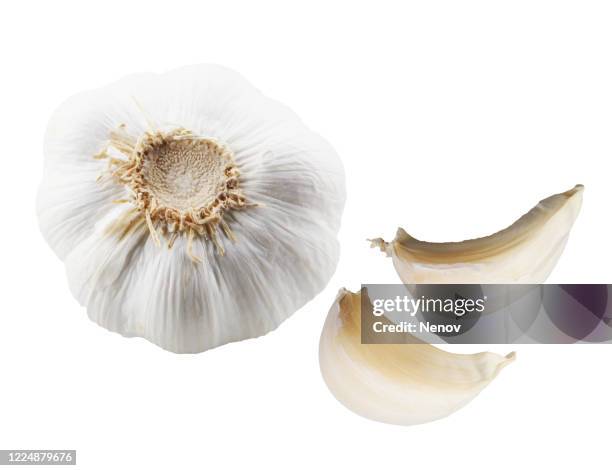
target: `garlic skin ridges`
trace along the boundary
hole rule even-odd
[[[323,378],[333,395],[350,410],[368,419],[396,425],[415,425],[443,418],[463,407],[481,392],[497,375],[501,370],[515,359],[515,352],[502,356],[488,352],[472,354],[453,354],[424,343],[388,344],[361,344],[361,296],[367,296],[367,292],[354,293],[341,289],[330,310],[321,335],[319,351],[320,366]]]
[[[372,247],[377,247],[391,257],[398,274],[405,284],[436,283],[458,284],[467,283],[514,283],[535,284],[544,282],[553,270],[565,247],[572,227],[580,211],[584,187],[576,184],[571,190],[546,198],[506,229],[486,237],[458,242],[434,243],[417,240],[399,227],[395,238],[390,244],[379,238],[370,240]]]
[[[217,65],[196,65],[158,74],[148,73],[129,76],[107,86],[72,96],[56,110],[49,122],[44,142],[44,172],[37,199],[37,211],[41,232],[52,249],[65,264],[70,290],[93,322],[128,337],[142,337],[167,350],[179,353],[196,353],[231,342],[261,336],[274,329],[324,288],[335,271],[339,255],[338,233],[345,200],[345,180],[342,162],[328,142],[305,126],[294,111],[265,96],[238,73]]]

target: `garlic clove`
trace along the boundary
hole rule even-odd
[[[405,284],[426,283],[445,283],[449,284],[474,283],[543,283],[552,271],[563,251],[582,204],[583,186],[578,184],[570,190],[544,199],[509,227],[488,237],[458,242],[434,243],[417,240],[400,228],[392,242],[388,243],[379,238],[371,240],[372,247],[377,247],[391,257],[399,276]]]
[[[366,291],[354,293],[341,289],[328,315],[321,335],[319,352],[320,366],[323,377],[332,394],[348,409],[366,418],[386,423],[400,425],[413,425],[432,421],[445,417],[463,407],[479,394],[515,356],[514,352],[504,356],[488,352],[472,354],[453,354],[424,343],[382,344],[361,344],[361,298],[367,295]]]

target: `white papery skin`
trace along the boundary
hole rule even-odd
[[[401,280],[406,284],[430,283],[435,284],[478,284],[482,283],[497,284],[517,283],[530,284],[544,283],[554,268],[566,245],[570,231],[580,211],[584,187],[577,185],[569,191],[551,196],[541,201],[512,225],[501,231],[486,237],[458,242],[435,243],[418,240],[399,227],[395,238],[390,244],[379,238],[371,240],[372,246],[380,249],[392,258],[394,266]]]
[[[335,397],[350,410],[368,419],[396,425],[414,425],[441,419],[460,409],[477,396],[497,375],[501,370],[515,359],[515,352],[503,356],[488,352],[469,354],[456,354],[445,351],[428,344],[420,343],[409,334],[402,334],[397,344],[361,344],[361,301],[366,292],[354,293],[341,289],[330,310],[321,335],[319,355],[321,372],[328,387]],[[368,298],[364,305],[370,305]]]
[[[337,155],[328,143],[308,129],[291,110],[263,95],[238,74],[217,65],[190,66],[163,74],[141,74],[128,77],[105,88],[76,95],[63,104],[51,118],[45,140],[45,170],[38,196],[38,215],[43,235],[56,254],[65,262],[70,289],[95,323],[126,336],[139,336],[175,353],[199,352],[230,342],[263,335],[276,327],[324,288],[336,268],[339,252],[337,238],[345,197],[344,171]],[[181,235],[170,249],[156,246],[145,223],[124,239],[108,234],[108,228],[134,206],[113,202],[130,197],[127,187],[109,179],[95,180],[107,170],[107,161],[92,158],[108,144],[109,133],[122,125],[132,135],[139,136],[148,131],[184,128],[201,137],[221,142],[231,149],[240,174],[240,187],[248,200],[259,206],[226,212],[225,219],[237,241],[219,236],[226,253],[222,256],[210,241],[196,236],[192,250],[203,262],[197,263],[188,256],[186,236]]]

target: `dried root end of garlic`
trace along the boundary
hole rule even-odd
[[[435,243],[418,240],[399,227],[394,241],[388,243],[380,238],[370,240],[372,247],[378,248],[392,259],[397,272],[403,282],[407,284],[424,283],[444,283],[451,284],[474,283],[543,283],[554,268],[564,249],[571,229],[580,211],[584,186],[577,185],[568,191],[554,195],[541,201],[508,228],[486,237],[458,242]]]
[[[361,344],[361,310],[362,296],[366,296],[365,305],[370,304],[365,291],[354,293],[343,289],[339,293],[327,317],[321,336],[319,354],[321,372],[328,387],[334,396],[350,410],[366,418],[385,423],[400,425],[414,425],[432,421],[446,417],[464,406],[477,396],[515,357],[515,352],[503,356],[488,352],[472,354],[454,354],[424,343],[417,343],[416,339],[405,339],[407,343],[397,344]]]
[[[262,94],[237,73],[215,65],[190,66],[162,74],[132,75],[104,88],[76,95],[63,104],[51,117],[45,139],[45,168],[38,196],[38,215],[42,234],[56,254],[65,262],[70,289],[96,323],[122,335],[143,337],[169,351],[184,353],[200,352],[230,342],[256,337],[271,331],[324,288],[335,269],[339,255],[338,232],[345,199],[344,170],[336,153],[326,141],[308,129],[291,110]]]
[[[175,129],[168,132],[145,132],[143,136],[135,137],[130,135],[124,124],[117,129],[111,132],[108,146],[94,157],[108,160],[108,171],[100,177],[110,175],[117,184],[125,186],[130,192],[130,197],[117,202],[131,205],[135,210],[133,216],[120,220],[108,228],[111,235],[124,236],[133,225],[145,222],[156,245],[160,245],[160,235],[165,238],[167,246],[171,248],[177,237],[184,234],[188,237],[187,252],[194,262],[202,262],[191,250],[194,236],[201,236],[211,241],[222,256],[225,252],[216,235],[220,229],[226,237],[234,243],[235,238],[224,218],[226,212],[256,205],[248,202],[239,184],[239,173],[231,150],[224,144],[198,136],[185,129]]]

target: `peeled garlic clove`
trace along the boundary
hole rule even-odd
[[[291,110],[263,95],[239,74],[215,65],[187,67],[163,74],[141,74],[127,77],[109,86],[72,97],[55,112],[49,123],[45,139],[45,169],[38,196],[38,215],[42,234],[65,265],[71,291],[96,323],[127,336],[139,336],[173,352],[199,352],[230,342],[263,335],[276,327],[324,288],[335,269],[339,254],[337,236],[345,199],[344,171],[337,154],[327,142],[307,128]]]
[[[472,354],[453,354],[424,343],[380,344],[361,344],[361,297],[366,296],[367,306],[371,304],[364,289],[361,293],[352,293],[343,289],[339,293],[327,317],[321,337],[319,355],[321,372],[326,383],[333,395],[350,410],[364,417],[381,422],[400,425],[412,425],[433,421],[449,415],[467,404],[494,379],[501,369],[514,360],[515,354],[511,353],[505,357],[487,352]],[[403,341],[417,341],[414,337]]]
[[[393,259],[394,266],[404,284],[427,283],[467,284],[474,283],[535,283],[543,283],[552,271],[565,246],[574,222],[578,215],[582,203],[583,185],[576,185],[573,189],[542,200],[537,205],[508,228],[487,237],[459,242],[434,243],[417,240],[400,228],[392,242],[388,243],[379,238],[371,240],[372,247],[378,247]]]

